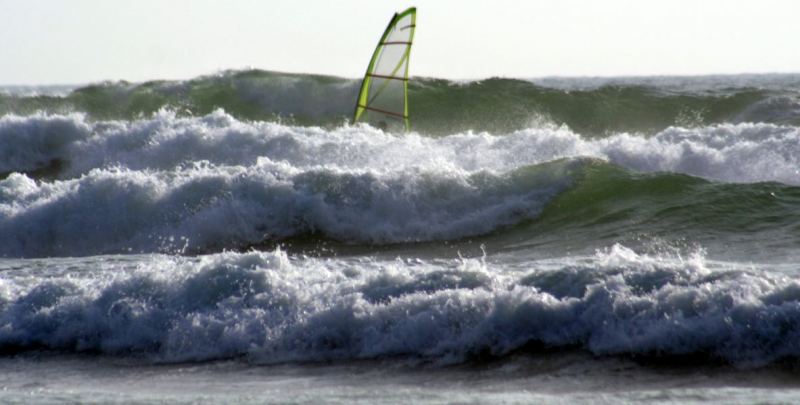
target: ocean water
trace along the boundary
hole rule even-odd
[[[694,77],[491,79],[462,82],[417,77],[410,83],[411,133],[395,134],[347,122],[358,86],[356,79],[257,71],[229,71],[185,81],[0,88],[0,402],[241,403],[529,403],[644,402],[685,403],[792,403],[800,397],[800,75],[759,75]]]

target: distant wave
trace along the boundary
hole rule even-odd
[[[0,98],[4,95],[23,98],[31,98],[45,96],[62,97],[66,97],[73,91],[81,87],[80,85],[0,85]]]
[[[743,122],[800,125],[800,75],[745,75],[741,76],[681,78],[554,79],[523,80],[498,78],[464,82],[415,77],[410,83],[410,111],[413,129],[425,135],[447,135],[471,130],[506,133],[545,123],[557,126],[564,125],[585,136],[604,136],[620,132],[656,133],[672,126],[700,126]],[[75,88],[65,87],[58,91],[0,91],[0,114],[30,115],[39,112],[64,114],[81,111],[96,120],[137,119],[167,108],[186,116],[202,116],[221,108],[238,119],[280,122],[293,125],[339,126],[350,119],[359,84],[357,80],[326,76],[248,70],[244,71],[228,71],[184,81],[154,81],[142,83],[106,82]]]
[[[118,257],[49,260],[47,277],[12,261],[0,261],[0,348],[8,352],[36,348],[121,355],[143,355],[159,361],[176,362],[242,357],[257,363],[300,362],[404,357],[448,364],[507,355],[518,350],[581,348],[599,355],[613,354],[665,358],[687,356],[751,367],[800,356],[800,283],[796,278],[765,268],[707,261],[700,251],[687,257],[640,254],[617,244],[594,255],[516,264],[514,271],[481,260],[388,260],[291,258],[281,251],[243,254],[229,253],[193,258],[176,256]]]

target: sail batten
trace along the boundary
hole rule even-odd
[[[375,74],[367,74],[367,76],[374,77],[389,79],[400,80],[406,81],[409,79],[405,77],[391,76]]]
[[[400,13],[395,14],[381,37],[371,59],[364,77],[356,104],[353,122],[365,122],[384,129],[395,129],[398,118],[402,121],[401,129],[408,130],[410,126],[408,111],[408,89],[409,59],[416,23],[416,9],[412,7]]]

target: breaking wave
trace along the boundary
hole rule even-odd
[[[413,134],[397,136],[364,126],[346,126],[330,129],[241,121],[221,111],[200,117],[181,117],[165,110],[151,118],[131,121],[93,121],[81,114],[0,117],[0,172],[7,173],[0,186],[0,256],[80,255],[129,252],[202,252],[244,248],[260,242],[314,234],[348,243],[381,244],[450,240],[487,234],[537,218],[553,198],[575,187],[599,165],[619,167],[626,173],[621,177],[611,171],[592,181],[614,191],[637,184],[636,189],[653,189],[645,184],[675,184],[695,197],[698,193],[669,179],[668,171],[728,183],[778,182],[785,184],[767,189],[747,185],[716,191],[734,196],[770,194],[779,205],[763,205],[767,217],[796,206],[796,186],[800,185],[800,134],[796,127],[767,124],[726,124],[692,129],[672,127],[650,137],[624,133],[602,138],[586,138],[565,128],[531,128],[504,135],[470,132],[434,138]],[[718,193],[703,193],[696,206],[720,198]],[[636,172],[657,173],[653,178],[630,182]],[[675,205],[675,195],[662,206]],[[793,223],[792,214],[783,219]]]
[[[519,350],[582,348],[596,354],[614,354],[661,357],[692,356],[721,360],[743,366],[758,366],[800,355],[800,280],[767,268],[707,261],[700,250],[684,258],[677,254],[646,255],[617,245],[589,256],[519,263],[512,268],[479,259],[445,260],[400,260],[291,258],[283,252],[226,253],[195,258],[175,256],[119,257],[50,260],[50,276],[24,271],[12,261],[0,262],[4,276],[0,281],[0,349],[18,351],[32,348],[113,354],[136,354],[167,362],[217,359],[245,356],[253,362],[321,361],[405,357],[448,364],[507,355]]]
[[[598,79],[554,79],[522,80],[499,78],[461,82],[416,77],[409,83],[410,113],[414,130],[429,135],[448,135],[470,130],[497,133],[513,132],[543,122],[558,126],[563,125],[584,136],[604,136],[620,132],[656,133],[672,126],[705,126],[724,123],[769,123],[781,125],[800,125],[800,75],[774,75],[752,76]],[[278,122],[293,125],[339,126],[350,118],[359,86],[358,80],[326,76],[248,70],[244,71],[228,71],[184,81],[155,81],[143,83],[108,82],[73,88],[63,85],[60,92],[49,88],[33,89],[0,89],[0,114],[30,115],[37,112],[56,113],[82,112],[97,120],[136,119],[150,115],[165,107],[185,116],[202,116],[222,108],[237,119]]]

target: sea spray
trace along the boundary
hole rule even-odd
[[[135,170],[177,171],[181,165],[202,160],[223,165],[254,165],[260,157],[283,162],[300,169],[318,166],[331,168],[400,171],[410,168],[505,171],[563,158],[596,157],[633,170],[647,172],[662,171],[682,173],[714,180],[733,182],[778,181],[800,186],[800,131],[797,127],[768,124],[724,124],[695,128],[671,127],[651,136],[628,133],[621,133],[602,138],[586,138],[564,127],[530,128],[506,134],[468,132],[435,138],[416,133],[400,136],[385,133],[367,126],[345,126],[332,129],[290,126],[272,123],[240,121],[220,109],[203,117],[178,117],[174,112],[163,110],[151,118],[132,121],[92,121],[82,114],[63,116],[37,115],[25,117],[11,115],[0,118],[0,154],[7,157],[0,165],[3,172],[38,170],[58,160],[63,167],[52,175],[62,178],[77,177],[92,170],[119,166]]]
[[[204,252],[244,248],[256,244],[300,236],[316,235],[346,243],[378,245],[460,239],[488,234],[536,219],[552,199],[573,188],[598,167],[619,166],[625,174],[593,180],[611,190],[626,185],[651,193],[674,172],[712,180],[739,183],[769,181],[789,184],[765,190],[778,205],[759,203],[764,215],[783,215],[790,227],[796,191],[792,186],[800,185],[800,135],[795,127],[766,124],[724,124],[699,128],[670,128],[649,137],[625,133],[598,139],[586,138],[562,127],[531,128],[504,135],[471,132],[432,138],[416,133],[402,135],[388,134],[366,126],[345,126],[333,129],[241,121],[220,110],[203,117],[181,117],[165,109],[151,118],[132,121],[93,121],[81,114],[0,117],[0,151],[10,158],[2,163],[8,174],[0,183],[0,255],[15,257],[140,252]],[[656,204],[639,204],[649,196],[641,194],[629,202],[639,210],[697,204],[700,211],[720,205],[704,205],[719,197],[700,184]],[[729,195],[758,197],[760,186],[744,184],[726,191]],[[624,179],[638,172],[655,173],[644,185]],[[602,200],[587,200],[572,209],[597,208]],[[40,173],[55,161],[60,163],[45,176]],[[742,209],[750,200],[736,197]],[[725,218],[723,211],[707,218]]]
[[[590,256],[528,262],[517,271],[504,270],[503,263],[491,259],[415,260],[324,259],[288,257],[284,251],[218,254],[194,258],[171,256],[137,256],[135,261],[123,258],[47,259],[45,263],[54,273],[46,277],[30,272],[30,265],[4,259],[0,343],[5,348],[42,347],[59,350],[96,351],[110,354],[135,353],[164,361],[203,360],[245,356],[255,362],[343,360],[402,356],[446,363],[469,361],[480,355],[502,356],[535,343],[551,349],[579,346],[594,353],[669,357],[691,355],[713,358],[745,366],[757,366],[800,354],[797,344],[798,280],[765,267],[708,261],[699,251],[686,257],[641,255],[617,244]]]

